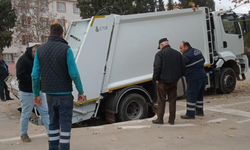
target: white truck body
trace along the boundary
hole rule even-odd
[[[234,13],[226,11],[214,12],[209,12],[207,8],[200,8],[195,12],[191,9],[130,15],[121,16],[119,15],[95,16],[90,19],[86,19],[72,22],[66,36],[66,40],[73,51],[78,69],[80,74],[86,99],[83,103],[78,103],[76,98],[78,93],[74,86],[73,93],[74,99],[73,123],[75,123],[89,119],[99,113],[105,113],[106,118],[109,122],[122,121],[145,118],[150,108],[156,100],[154,85],[152,81],[153,67],[153,63],[155,55],[158,51],[158,40],[166,36],[169,40],[171,47],[179,51],[179,46],[182,41],[188,41],[194,47],[202,51],[206,61],[204,66],[208,76],[208,81],[207,88],[218,89],[224,93],[229,93],[234,90],[236,79],[240,80],[240,75],[244,78],[244,74],[248,68],[248,59],[244,54],[242,32],[238,22],[234,17]],[[178,96],[183,96],[185,93],[185,80],[181,79],[178,83]]]

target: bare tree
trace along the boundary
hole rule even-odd
[[[42,43],[46,42],[46,40],[49,34],[50,25],[55,21],[57,14],[54,13],[53,2],[54,0],[12,0],[14,8],[15,8],[18,19],[16,26],[14,29],[14,33],[13,36],[14,40],[14,45],[19,47],[22,45],[26,45],[30,42],[37,42]]]
[[[242,5],[243,5],[248,3],[250,3],[250,0],[232,0],[232,3],[234,3],[234,8],[233,9],[236,9],[238,7]],[[232,9],[232,8],[231,9]]]
[[[65,37],[69,26],[71,22],[67,20],[66,19],[64,16],[62,16],[58,19],[57,20],[57,24],[58,22],[61,26],[62,25],[63,29],[63,33]]]

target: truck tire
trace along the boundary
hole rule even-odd
[[[120,104],[119,105],[118,116],[119,121],[125,121],[141,119],[146,118],[148,113],[148,107],[146,101],[146,99],[141,95],[136,93],[132,93],[132,94],[125,95],[121,100]]]
[[[225,68],[222,69],[219,81],[219,87],[218,92],[222,94],[228,94],[232,92],[233,91],[234,91],[236,84],[236,76],[234,70],[231,68],[227,68],[229,67]]]

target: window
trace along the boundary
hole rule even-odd
[[[25,35],[22,35],[22,39],[21,42],[22,40],[22,45],[24,45],[28,44],[28,41]]]
[[[31,17],[23,16],[21,16],[21,23],[23,27],[27,27],[27,26],[31,25]]]
[[[40,21],[41,25],[45,27],[48,26],[48,18],[40,18]]]
[[[20,6],[21,6],[23,10],[24,8],[25,12],[26,10],[27,12],[30,6],[30,1],[28,0],[21,0]]]
[[[41,42],[43,43],[47,42],[48,38],[48,36],[42,35],[41,38]]]
[[[28,43],[33,42],[33,38],[32,35],[24,35],[26,34],[22,35],[22,45],[28,45]]]
[[[66,3],[62,2],[57,2],[57,11],[61,13],[66,13]]]
[[[81,9],[77,8],[77,4],[73,4],[73,13],[78,14],[80,14],[80,10]]]
[[[40,3],[40,8],[42,12],[47,12],[49,10],[48,1],[46,0],[42,1]]]
[[[57,22],[64,27],[66,24],[66,20],[64,19],[58,19]]]
[[[29,5],[29,0],[21,0],[22,4]]]
[[[237,20],[233,14],[231,15],[223,15],[221,16],[223,25],[225,32],[225,33],[230,34],[241,34],[240,31],[239,25]]]
[[[13,54],[3,54],[4,60],[6,63],[14,63],[13,56]]]

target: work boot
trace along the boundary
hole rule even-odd
[[[175,124],[174,121],[170,121],[170,120],[167,122],[171,125],[174,125]]]
[[[204,116],[204,113],[202,112],[196,112],[196,114],[194,115],[199,116]]]
[[[9,97],[7,98],[5,99],[7,100],[15,100],[13,98]]]
[[[155,119],[157,120],[152,120],[152,123],[157,124],[164,124],[163,120],[161,120]]]
[[[195,119],[195,116],[193,116],[181,115],[180,118],[183,119]]]
[[[27,143],[31,142],[31,140],[27,134],[23,134],[22,136],[21,134],[21,138],[23,142]]]

